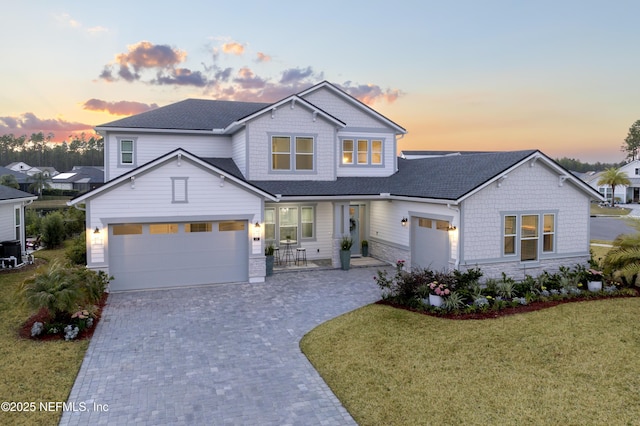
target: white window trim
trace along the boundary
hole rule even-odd
[[[136,149],[137,145],[137,137],[117,137],[117,150],[118,160],[117,162],[119,167],[136,167],[137,161]],[[126,141],[132,142],[132,152],[131,150],[132,158],[132,163],[127,163],[123,162],[123,154],[125,153],[122,149],[122,143]]]

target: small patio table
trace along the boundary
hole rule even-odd
[[[297,240],[281,240],[280,242],[281,246],[285,246],[282,255],[281,260],[285,265],[290,264],[295,260],[292,249],[292,245],[293,246],[297,245]]]

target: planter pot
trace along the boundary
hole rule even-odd
[[[429,294],[429,302],[431,306],[440,307],[443,303],[443,299],[441,296]]]
[[[368,246],[362,246],[362,256],[364,257],[368,257]]]
[[[340,255],[342,270],[348,270],[350,269],[350,265],[351,251],[349,250],[340,250]]]
[[[272,255],[267,255],[266,258],[266,276],[272,276],[273,274],[274,260],[274,256]]]
[[[588,290],[592,292],[598,292],[602,290],[602,281],[589,281],[587,285],[588,286]]]

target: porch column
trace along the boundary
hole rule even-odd
[[[344,202],[333,202],[333,223],[332,256],[331,254],[332,267],[337,268],[341,267],[340,258],[340,243],[343,236],[350,236],[349,225],[349,201]]]

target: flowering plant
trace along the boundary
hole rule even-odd
[[[447,285],[443,283],[439,283],[436,281],[434,281],[429,284],[430,294],[441,296],[447,296],[451,293]]]
[[[600,271],[593,269],[589,269],[588,272],[588,280],[591,281],[602,281],[603,279],[603,273]]]

